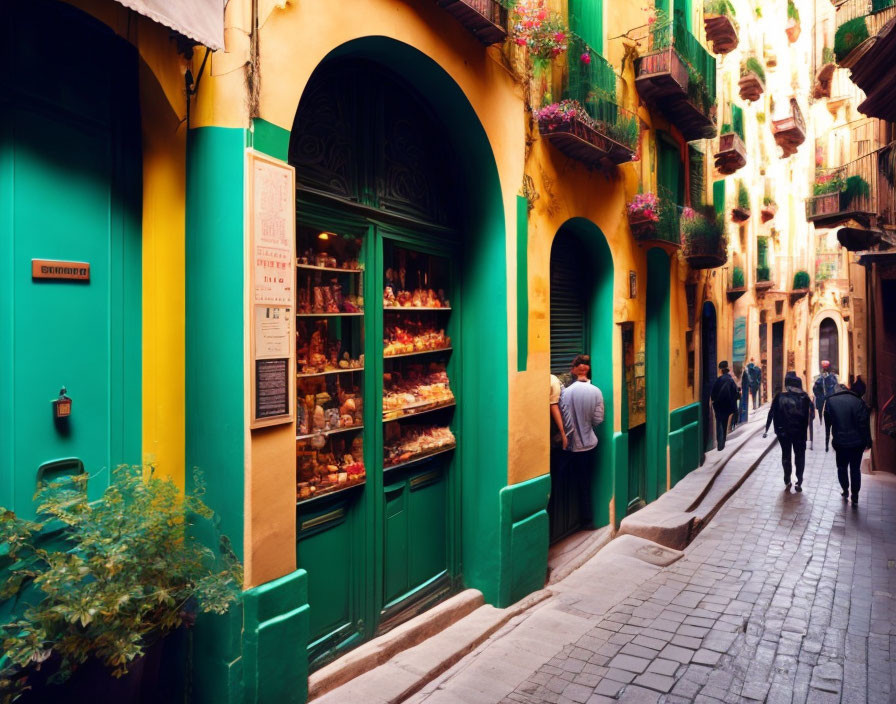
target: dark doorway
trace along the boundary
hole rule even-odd
[[[588,293],[585,283],[593,280],[593,273],[587,264],[588,258],[581,256],[582,246],[577,234],[563,228],[556,236],[552,245],[550,265],[550,296],[551,372],[559,377],[564,386],[568,385],[572,359],[588,350]],[[570,469],[570,454],[561,448],[551,447],[551,494],[548,507],[550,523],[550,540],[552,544],[580,529],[581,521],[577,490],[578,484]]]
[[[827,317],[822,320],[819,327],[819,363],[824,360],[830,361],[831,367],[836,373],[840,373],[839,364],[839,334],[837,326],[833,319]]]
[[[772,383],[771,396],[772,397],[783,388],[784,368],[784,321],[779,321],[772,324],[772,337],[771,376]]]
[[[767,395],[766,390],[768,382],[767,372],[768,366],[768,353],[767,349],[768,339],[768,327],[763,314],[759,327],[760,365],[761,371],[760,400],[760,404],[765,401]]]
[[[712,449],[714,441],[713,422],[712,411],[710,407],[710,393],[717,374],[717,326],[715,306],[709,302],[704,302],[701,317],[701,404],[703,412],[703,442],[704,452]]]

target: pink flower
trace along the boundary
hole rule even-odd
[[[591,63],[591,58],[589,53],[586,52],[581,55],[580,59],[582,63],[587,65]]]
[[[655,16],[649,16],[647,21],[648,25],[650,25],[654,24],[656,20]]]
[[[565,39],[565,34],[562,32],[557,32],[555,35],[555,39],[558,43],[562,43]]]
[[[524,38],[518,37],[515,41],[515,43],[519,46],[524,46],[526,45],[526,41]]]

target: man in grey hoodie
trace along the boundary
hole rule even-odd
[[[589,355],[579,355],[573,360],[572,374],[575,379],[562,393],[559,403],[565,426],[569,433],[568,451],[572,453],[572,471],[577,479],[581,522],[584,527],[593,527],[593,514],[591,498],[591,484],[594,467],[594,458],[598,441],[594,429],[604,421],[604,404],[601,390],[590,382],[591,361]]]

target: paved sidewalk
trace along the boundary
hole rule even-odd
[[[590,627],[516,685],[513,691],[495,698],[494,682],[486,682],[490,669],[497,672],[514,652],[505,645],[514,635],[509,627],[408,701],[417,702],[512,702],[516,704],[599,704],[613,702],[767,702],[771,703],[896,702],[896,669],[891,661],[891,648],[896,652],[896,476],[865,474],[858,509],[846,505],[840,497],[833,453],[808,452],[804,493],[784,492],[777,446],[685,552],[684,558],[650,575],[623,601],[589,622]],[[590,583],[596,594],[608,587],[599,577]],[[551,626],[540,623],[546,645],[552,640]]]

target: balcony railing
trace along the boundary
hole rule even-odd
[[[636,152],[639,133],[639,121],[636,115],[616,104],[616,74],[611,64],[576,38],[570,44],[568,52],[568,77],[563,103],[546,106],[537,112],[540,133],[566,155],[589,165],[609,166],[630,161]]]
[[[651,26],[646,35],[647,53],[638,59],[636,71],[636,87],[642,99],[653,108],[664,114],[669,121],[676,126],[688,141],[713,137],[715,132],[716,90],[716,62],[706,49],[687,29],[681,17],[673,21]]]
[[[816,227],[834,227],[851,220],[856,221],[865,227],[875,226],[881,204],[880,199],[879,149],[837,168],[822,170],[817,173],[813,189],[814,195],[806,200],[806,216],[808,221],[815,223]],[[892,193],[892,188],[886,189]]]
[[[502,3],[495,0],[437,0],[438,4],[457,19],[462,24],[481,42],[486,45],[504,42],[507,36],[507,9]]]
[[[894,51],[896,53],[896,24],[892,21],[896,16],[896,3],[891,0],[872,0],[869,7],[867,0],[847,0],[837,10],[837,30],[834,43],[834,48],[838,64],[850,70],[851,80],[868,96],[858,108],[865,115],[888,120],[896,120],[896,93],[893,89],[891,81]]]

